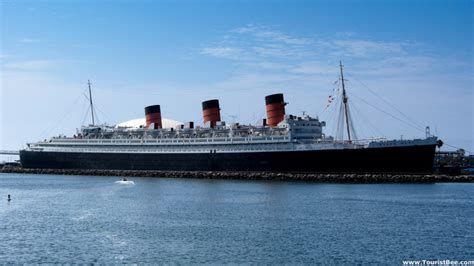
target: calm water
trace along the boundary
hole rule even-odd
[[[285,182],[258,182],[179,179],[133,178],[135,185],[116,184],[117,177],[59,176],[11,174],[0,174],[0,262],[51,262],[58,263],[81,262],[120,262],[235,263],[251,262],[258,263],[400,263],[404,259],[474,259],[474,184],[384,185],[356,185]],[[12,202],[7,202],[7,194],[12,194]]]

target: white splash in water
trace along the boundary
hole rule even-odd
[[[115,181],[116,184],[127,185],[135,185],[134,181],[130,181],[118,180],[120,181]]]

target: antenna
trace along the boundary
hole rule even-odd
[[[91,85],[90,80],[88,80],[89,97],[91,110],[92,120],[92,126],[94,126],[95,125],[94,114],[93,101],[92,100]]]
[[[349,123],[348,108],[347,104],[348,98],[346,94],[344,79],[343,72],[343,66],[341,60],[340,63],[340,71],[342,84],[343,94],[342,93],[344,108],[345,118],[349,142],[351,142],[351,137]]]

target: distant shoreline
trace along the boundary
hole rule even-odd
[[[325,183],[359,183],[363,184],[372,183],[432,183],[443,182],[470,183],[474,183],[474,175],[453,175],[431,174],[371,174],[333,173],[329,174],[321,173],[287,173],[265,172],[228,172],[206,171],[165,171],[143,170],[106,170],[84,169],[26,169],[15,166],[5,166],[0,169],[0,173],[16,173],[39,174],[62,175],[79,175],[102,176],[152,177],[173,178],[221,179],[238,180],[258,180],[281,181],[301,181]]]

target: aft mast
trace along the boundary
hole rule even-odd
[[[92,101],[91,85],[90,80],[88,80],[89,97],[90,103],[91,112],[92,118],[92,126],[96,125],[95,124],[94,116],[93,99]]]
[[[343,72],[343,66],[341,60],[340,63],[340,72],[342,84],[342,94],[344,109],[345,119],[348,137],[349,142],[351,142],[351,134],[349,122],[348,100],[347,94],[346,93]]]

